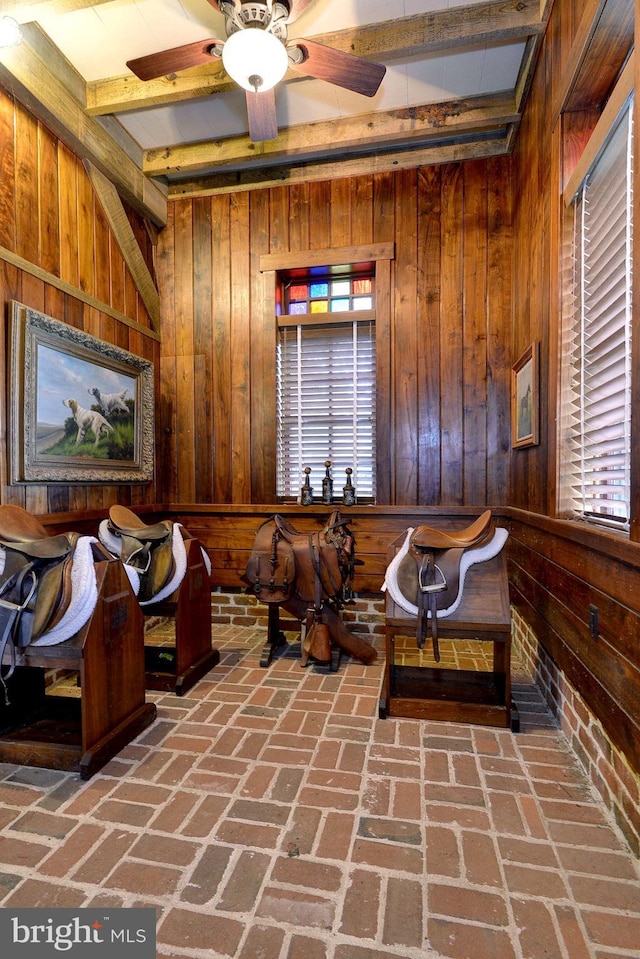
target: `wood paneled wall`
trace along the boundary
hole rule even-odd
[[[556,420],[558,409],[559,330],[562,287],[561,259],[562,187],[599,115],[594,109],[555,117],[564,71],[571,60],[571,49],[584,14],[597,16],[601,5],[577,0],[554,5],[513,157],[514,187],[513,356],[515,360],[534,339],[540,342],[541,429],[539,446],[513,451],[508,505],[513,519],[508,549],[512,599],[540,642],[599,720],[613,743],[622,750],[634,770],[640,774],[640,662],[636,645],[640,626],[640,544],[622,534],[602,532],[587,524],[556,519]],[[590,607],[598,608],[598,627],[594,636]]]
[[[161,422],[162,501],[180,503],[275,503],[275,315],[260,273],[260,256],[392,241],[390,329],[378,332],[379,436],[378,448],[379,502],[388,505],[491,505],[503,502],[508,487],[509,445],[511,238],[511,177],[509,157],[497,159],[170,202],[168,225],[160,237],[158,255],[162,309]]]
[[[159,376],[159,337],[146,335],[152,324],[80,160],[8,95],[0,91],[0,303],[4,320],[0,324],[0,354],[4,358],[0,370],[0,502],[19,505],[36,514],[97,509],[118,501],[126,504],[153,503],[157,500],[156,482],[135,486],[40,484],[8,486],[7,439],[7,391],[13,388],[7,363],[8,303],[12,299],[153,362]],[[153,250],[151,238],[140,218],[128,213],[129,219],[148,266],[153,269]],[[73,293],[75,289],[95,299],[92,306]],[[114,312],[134,322],[132,326],[114,316]],[[62,288],[49,278],[63,280]],[[24,269],[15,263],[27,261]]]

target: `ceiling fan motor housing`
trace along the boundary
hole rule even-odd
[[[220,8],[225,16],[227,37],[243,29],[260,29],[273,34],[284,43],[287,38],[287,21],[290,13],[289,4],[275,0],[271,5],[260,0],[240,0],[240,2],[220,2]]]

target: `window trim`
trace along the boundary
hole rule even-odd
[[[617,83],[571,175],[568,180],[563,193],[563,200],[565,208],[569,208],[582,188],[583,182],[605,146],[610,133],[618,121],[627,104],[629,98],[634,90],[634,65],[632,57],[623,70]]]
[[[274,355],[273,380],[275,388],[275,340],[278,319],[275,315],[277,272],[295,270],[306,271],[315,267],[349,265],[357,266],[364,263],[372,263],[374,267],[376,298],[375,320],[376,324],[376,424],[375,483],[377,504],[390,504],[395,502],[394,469],[395,446],[392,440],[394,413],[391,383],[392,357],[392,338],[391,333],[393,266],[395,255],[395,243],[390,241],[352,246],[262,254],[259,259],[259,268],[263,279],[262,288],[265,319],[270,310],[273,317]],[[275,498],[276,477],[275,468],[276,430],[274,417],[272,421],[274,425],[271,438],[274,461],[272,494]]]
[[[633,443],[630,448],[627,469],[630,473],[628,505],[629,512],[626,520],[609,516],[605,513],[577,512],[569,508],[568,502],[571,498],[566,492],[570,485],[566,466],[574,458],[564,449],[566,408],[565,391],[569,388],[567,379],[571,371],[562,358],[566,356],[565,330],[574,327],[574,291],[566,290],[563,297],[562,318],[559,330],[560,362],[559,375],[558,416],[560,427],[556,438],[557,474],[557,501],[558,515],[584,522],[596,527],[614,530],[628,536],[634,519],[634,484]],[[565,225],[572,234],[575,228],[575,209],[592,171],[599,162],[612,136],[630,106],[630,100],[634,94],[633,70],[627,64],[592,133],[563,193],[563,198],[566,210]],[[625,365],[630,380],[633,395],[633,349],[627,357]],[[636,102],[631,103],[630,123],[634,123]],[[637,149],[637,134],[636,130],[634,153]],[[633,396],[630,402],[631,412],[633,408]],[[627,416],[629,412],[629,399],[627,399]],[[631,182],[634,194],[635,182]]]
[[[326,323],[316,321],[329,314],[314,314],[316,322],[312,324],[287,324],[279,329],[278,366],[284,377],[279,381],[277,426],[278,442],[276,489],[278,502],[287,502],[298,496],[305,466],[311,466],[315,475],[329,456],[335,470],[339,462],[354,469],[359,502],[370,504],[376,502],[376,479],[375,382],[376,356],[375,316],[364,320],[358,311],[351,311],[342,323]],[[314,379],[306,381],[305,370],[326,368],[332,386],[329,390],[330,406],[322,402],[323,391],[317,388]],[[329,442],[329,448],[319,448],[319,430]],[[345,362],[352,353],[354,362]]]

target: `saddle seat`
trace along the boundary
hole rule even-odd
[[[167,535],[172,525],[166,521],[161,521],[157,524],[147,525],[137,515],[127,508],[120,505],[112,505],[109,510],[109,520],[112,530],[123,536],[128,536],[143,542],[149,541],[154,542],[166,540]]]
[[[37,519],[21,508],[7,504],[0,507],[0,548],[8,548],[20,553],[24,556],[35,559],[50,560],[61,559],[72,551],[78,534],[61,534],[51,537]]]
[[[455,548],[464,549],[479,545],[488,535],[492,530],[492,515],[490,510],[486,510],[473,522],[463,530],[456,532],[450,532],[436,529],[427,525],[422,525],[414,530],[411,540],[412,545],[417,548],[435,550]]]

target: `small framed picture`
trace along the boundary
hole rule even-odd
[[[535,340],[523,353],[512,368],[511,391],[512,448],[530,447],[539,443],[539,343]]]

